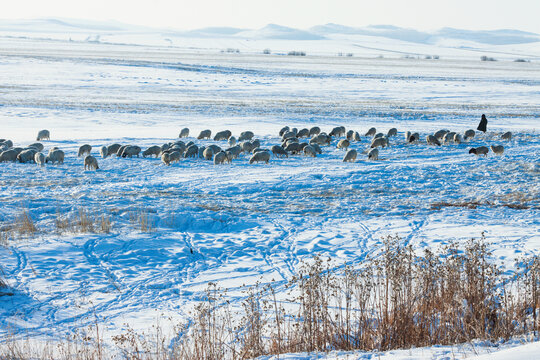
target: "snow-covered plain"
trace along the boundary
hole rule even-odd
[[[0,225],[7,226],[22,211],[27,209],[39,230],[35,238],[16,239],[0,250],[0,266],[15,295],[0,297],[0,332],[52,337],[93,323],[97,315],[111,334],[122,331],[125,322],[140,330],[155,322],[157,315],[183,320],[210,280],[227,289],[232,302],[242,299],[241,285],[272,282],[279,292],[292,277],[301,261],[320,253],[338,262],[358,263],[381,246],[381,237],[397,234],[419,249],[481,236],[483,231],[501,263],[511,270],[516,256],[537,253],[540,243],[540,63],[518,63],[510,61],[484,62],[464,56],[458,48],[448,59],[433,60],[392,57],[285,56],[250,53],[226,53],[200,48],[110,44],[0,36],[0,138],[12,139],[20,147],[34,142],[38,129],[50,129],[52,140],[43,142],[47,150],[55,145],[66,151],[65,165],[0,164]],[[302,127],[320,126],[325,132],[338,125],[364,133],[371,125],[384,132],[395,126],[399,132],[377,162],[366,162],[367,137],[351,146],[361,152],[357,163],[342,163],[343,152],[332,146],[323,148],[323,155],[315,159],[298,156],[271,160],[271,164],[248,165],[245,154],[230,165],[214,166],[211,162],[191,159],[167,167],[154,158],[99,158],[100,170],[87,173],[75,152],[82,143],[92,144],[95,154],[100,146],[119,142],[148,146],[176,140],[182,127],[189,127],[193,137],[202,129],[242,131],[253,130],[265,148],[279,143],[277,133],[283,125]],[[441,128],[462,132],[476,126],[482,112],[489,116],[488,134],[475,137],[470,143],[439,147],[405,144],[403,133],[408,130],[421,132],[422,137]],[[77,215],[80,210],[111,217],[113,231],[109,234],[57,234],[55,220]],[[467,153],[471,146],[505,144],[505,155],[478,158]],[[141,233],[134,219],[142,213],[149,216],[154,231]],[[515,134],[511,142],[502,141],[499,134],[510,129]],[[282,49],[296,49],[296,43],[274,40]],[[434,358],[450,356],[431,349]],[[218,142],[188,138],[205,145]],[[444,206],[472,203],[479,206]],[[302,46],[316,46],[305,39]]]

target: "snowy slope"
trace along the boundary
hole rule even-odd
[[[11,138],[16,145],[29,146],[40,128],[51,129],[51,140],[44,142],[45,151],[56,145],[67,152],[65,165],[40,167],[30,164],[0,164],[0,225],[7,226],[26,208],[40,231],[37,237],[19,239],[0,249],[0,265],[16,296],[0,297],[0,330],[20,334],[53,336],[93,323],[97,311],[107,334],[119,333],[126,322],[139,330],[155,320],[157,313],[184,320],[210,280],[228,289],[233,302],[242,298],[241,284],[273,283],[280,292],[302,261],[318,253],[342,262],[358,263],[381,246],[381,237],[396,234],[420,249],[487,234],[498,260],[510,270],[516,256],[535,253],[540,245],[539,225],[540,73],[539,63],[484,62],[461,59],[350,58],[333,56],[294,57],[248,53],[231,54],[185,48],[0,38],[0,108],[1,138]],[[176,140],[181,127],[190,127],[192,140],[203,145],[225,143],[193,138],[203,129],[240,131],[253,130],[265,148],[280,142],[277,133],[284,124],[300,127],[320,126],[326,131],[339,124],[363,133],[372,126],[383,132],[397,126],[399,133],[377,163],[366,161],[367,137],[352,145],[360,154],[357,163],[342,163],[343,151],[335,149],[335,142],[317,159],[298,157],[271,160],[270,164],[247,165],[247,154],[227,166],[215,166],[207,161],[186,159],[167,168],[154,158],[99,158],[100,171],[86,173],[76,152],[81,143],[92,144],[95,156],[100,146],[116,143],[150,146]],[[424,136],[442,127],[461,132],[476,125],[482,112],[490,119],[488,135],[479,135],[469,143],[436,147],[406,144],[403,132],[414,129]],[[110,234],[57,234],[57,219],[76,215],[84,208],[92,215],[109,215],[114,229]],[[507,151],[500,157],[477,158],[468,154],[469,147],[503,143]],[[140,231],[133,219],[143,213],[153,222],[153,232]],[[499,135],[508,129],[516,133],[512,141],[502,142]],[[475,202],[477,207],[436,205]]]

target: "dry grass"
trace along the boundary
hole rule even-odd
[[[56,231],[60,234],[69,233],[73,234],[78,233],[111,233],[112,227],[109,215],[102,214],[98,215],[94,215],[83,209],[79,209],[75,215],[63,215],[58,212],[55,221]]]
[[[493,259],[488,245],[483,239],[471,240],[462,245],[454,244],[417,254],[411,246],[403,244],[399,238],[388,237],[378,255],[354,267],[349,265],[337,266],[332,261],[316,257],[301,266],[297,275],[288,285],[287,299],[277,299],[272,285],[246,287],[244,300],[235,308],[229,303],[227,294],[210,283],[205,297],[194,310],[189,321],[177,327],[170,337],[165,336],[160,326],[153,326],[148,333],[139,334],[130,329],[112,339],[112,345],[106,353],[102,344],[103,340],[97,323],[87,332],[73,337],[57,346],[64,356],[51,356],[44,349],[41,355],[11,344],[0,346],[0,358],[51,358],[92,359],[113,358],[119,353],[123,359],[174,359],[193,360],[244,359],[285,353],[342,350],[384,351],[394,349],[465,343],[475,340],[497,341],[523,335],[537,338],[540,330],[540,260],[538,256],[519,259],[514,273],[506,276]]]
[[[130,221],[134,228],[142,232],[151,232],[155,231],[155,223],[150,214],[150,210],[141,209],[136,211],[132,211],[130,214]]]

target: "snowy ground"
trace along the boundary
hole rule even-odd
[[[501,262],[510,269],[516,256],[536,253],[540,245],[540,63],[441,60],[353,58],[322,56],[292,57],[193,51],[188,49],[0,38],[0,138],[9,138],[21,147],[33,142],[39,129],[46,128],[52,132],[45,151],[55,145],[67,152],[65,165],[40,167],[28,164],[0,164],[0,225],[7,225],[26,208],[40,231],[35,239],[19,239],[0,249],[0,266],[16,295],[0,297],[0,332],[22,331],[30,335],[53,335],[93,323],[97,314],[113,334],[127,323],[136,328],[145,328],[161,313],[181,320],[211,280],[228,289],[232,300],[240,298],[239,286],[262,280],[280,288],[294,275],[300,262],[317,254],[327,255],[339,262],[358,263],[381,245],[381,237],[397,234],[420,249],[480,236],[483,231]],[[368,162],[362,153],[356,163],[342,163],[343,151],[335,149],[335,142],[317,159],[304,158],[272,159],[270,164],[248,165],[246,155],[226,166],[214,166],[211,162],[189,159],[167,168],[156,159],[99,159],[100,171],[86,173],[75,151],[85,142],[98,147],[117,142],[145,147],[175,140],[181,128],[188,126],[192,135],[204,129],[241,131],[253,130],[265,148],[280,142],[276,134],[283,125],[302,127],[319,126],[327,131],[338,124],[363,133],[372,126],[383,132],[394,126],[400,131],[388,149],[381,150],[380,161]],[[482,112],[488,115],[490,131],[466,144],[439,147],[405,144],[403,133],[409,129],[425,135],[444,127],[459,132],[475,127]],[[55,219],[76,214],[80,210],[112,216],[112,234],[56,234]],[[480,158],[467,154],[471,146],[505,144],[505,155]],[[142,212],[149,215],[155,228],[151,233],[138,231],[132,219]],[[515,133],[511,142],[500,141],[500,134],[508,129]],[[363,152],[368,146],[368,139],[350,146]],[[479,206],[445,206],[473,202]],[[190,139],[205,145],[216,142]]]

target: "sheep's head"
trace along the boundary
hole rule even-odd
[[[469,154],[477,154],[477,152],[476,148],[472,148],[469,150]]]

